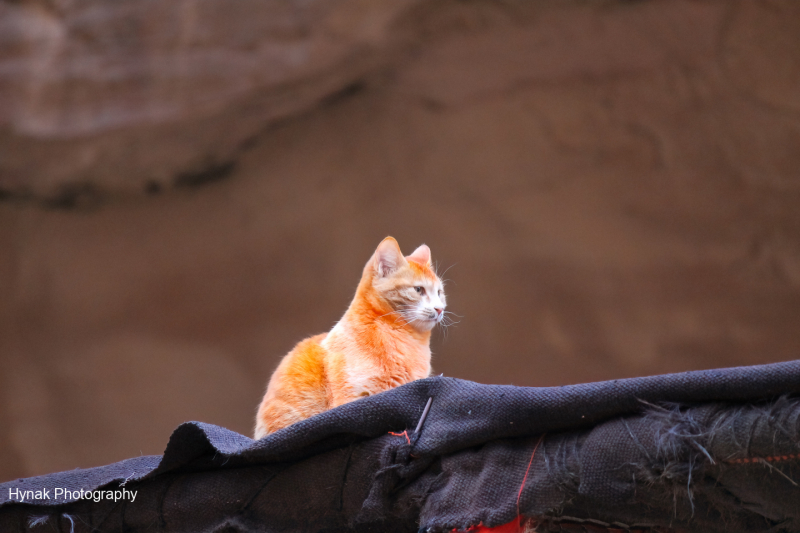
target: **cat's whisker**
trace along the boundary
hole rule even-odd
[[[375,318],[381,318],[388,315],[393,314],[398,312],[396,311],[391,311],[389,312],[384,314],[377,317]]]
[[[459,318],[463,318],[463,317],[454,313],[445,311],[445,313],[440,322],[446,326],[457,324],[461,321],[460,320],[456,320],[450,316],[447,315],[449,314],[455,316]]]
[[[441,279],[449,270],[455,266],[456,266],[457,263],[453,263],[452,265],[448,267],[445,271],[440,274],[439,275],[437,271],[437,276]]]
[[[405,321],[401,326],[405,326],[410,324],[413,322],[405,313],[399,312],[399,316]]]
[[[447,340],[448,336],[448,325],[442,322],[440,322],[441,327],[440,329],[442,333],[442,339],[444,343]]]
[[[399,315],[404,315],[414,310],[413,308],[410,308],[406,309],[398,309],[394,312],[397,313]]]
[[[409,324],[412,324],[420,321],[420,318],[417,316],[412,316],[410,317],[405,317]]]

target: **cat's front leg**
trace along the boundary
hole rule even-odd
[[[363,384],[355,383],[348,383],[339,388],[333,391],[332,390],[331,407],[336,407],[343,404],[369,396],[377,392],[368,387]]]

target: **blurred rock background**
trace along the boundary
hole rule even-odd
[[[272,369],[297,340],[330,328],[348,304],[364,264],[382,237],[393,234],[407,253],[425,241],[448,279],[449,308],[462,316],[461,323],[433,339],[435,372],[488,383],[541,386],[794,359],[800,351],[800,4],[792,0],[733,1],[366,0],[0,0],[0,480],[107,463],[140,454],[161,454],[173,427],[186,420],[202,420],[250,435],[254,413]]]

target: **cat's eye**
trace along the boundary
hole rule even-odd
[[[426,293],[425,292],[424,288],[420,286],[415,286],[414,289],[415,289],[417,293],[422,294]]]
[[[441,290],[438,290],[438,295],[441,297],[443,294],[443,290],[439,289]]]

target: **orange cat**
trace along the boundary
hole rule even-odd
[[[431,329],[444,319],[445,297],[442,283],[432,268],[430,250],[426,245],[420,245],[411,255],[404,257],[395,239],[388,237],[382,241],[365,267],[354,298],[341,320],[326,334],[316,335],[300,342],[285,356],[272,376],[257,415],[255,433],[257,439],[294,423],[361,397],[375,394],[411,381],[430,376],[430,343]]]

